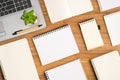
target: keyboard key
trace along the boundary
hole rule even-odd
[[[4,16],[4,13],[2,11],[0,14],[2,16]]]
[[[11,10],[14,12],[18,11],[14,8],[14,9]]]
[[[0,0],[0,3],[3,3],[3,0]]]
[[[14,2],[12,1],[10,1],[5,4],[9,5],[14,4]]]
[[[9,14],[8,13],[8,11],[5,11],[5,15]]]
[[[22,6],[20,7],[19,8],[18,6],[17,11],[23,10],[25,8]]]
[[[15,7],[14,5],[9,5],[11,6],[7,6],[6,9],[7,10],[11,9]]]

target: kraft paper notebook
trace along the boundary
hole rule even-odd
[[[4,45],[0,46],[0,65],[2,69],[2,71],[4,75],[5,80],[40,80],[38,75],[37,72],[32,56],[28,43],[26,39],[20,39],[22,40],[18,40]]]
[[[52,69],[46,71],[45,73],[47,80],[87,80],[86,76],[82,67],[82,65],[79,60],[76,60],[65,64]]]
[[[111,9],[118,7],[120,7],[120,0],[97,0],[101,11],[103,11]]]
[[[115,12],[104,16],[105,23],[107,28],[108,32],[112,45],[113,46],[120,45],[120,11],[116,12]]]
[[[52,23],[60,21],[64,19],[69,18],[73,16],[74,16],[88,12],[93,10],[93,9],[92,5],[91,0],[44,0],[48,14]]]
[[[99,47],[100,47],[104,45],[100,32],[99,28],[98,27],[97,23],[95,19],[92,19],[88,20],[84,22],[79,23],[80,27],[83,37],[84,40],[88,51],[89,50]]]
[[[61,27],[43,34],[33,37],[33,41],[35,45],[36,49],[41,61],[42,65],[45,65],[53,62],[66,57],[73,55],[80,52],[79,51],[79,50],[76,43],[70,27],[71,26],[67,25],[62,27]]]
[[[91,62],[93,66],[95,72],[98,79],[99,80],[120,80],[120,57],[118,51],[114,51],[107,53],[101,56],[91,59]]]

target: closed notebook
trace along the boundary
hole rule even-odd
[[[101,11],[103,11],[115,8],[120,6],[120,0],[97,0]]]
[[[0,46],[0,65],[2,69],[3,75],[4,73],[5,80],[40,80],[38,75],[37,72],[32,56],[28,43],[26,39],[21,39],[16,41],[3,45]]]
[[[64,19],[69,18],[73,16],[85,13],[93,10],[92,3],[91,5],[91,0],[44,0],[47,11],[49,16],[52,23],[60,21]]]
[[[45,73],[47,80],[87,80],[86,76],[83,69],[81,64],[79,60],[76,60],[65,64],[52,69],[45,71]]]
[[[114,51],[107,53],[101,56],[99,56],[95,58],[91,59],[91,62],[93,66],[95,72],[98,79],[99,80],[120,80],[120,57],[118,51]]]
[[[87,50],[90,50],[95,48],[100,47],[104,45],[100,32],[100,29],[99,31],[98,26],[95,19],[92,19],[88,20],[84,22],[79,23],[82,34],[87,48]]]
[[[35,45],[36,49],[41,61],[42,65],[45,65],[61,59],[75,54],[78,53],[79,53],[79,49],[78,48],[75,40],[70,27],[71,26],[67,25],[62,27],[61,27],[43,34],[33,37],[33,41]]]
[[[113,46],[120,45],[120,11],[116,12],[115,12],[104,16],[105,23],[107,28],[108,32],[112,45]]]

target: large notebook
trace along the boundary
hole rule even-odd
[[[73,61],[63,65],[57,67],[46,71],[45,73],[47,80],[87,80],[86,76],[83,69],[81,64],[79,60],[74,60],[76,61]]]
[[[99,80],[120,80],[120,57],[118,51],[114,51],[107,53],[101,56],[91,59],[91,62],[93,66],[95,72],[98,79]]]
[[[71,26],[67,25],[62,27],[61,27],[57,29],[50,31],[46,33],[44,33],[40,35],[33,37],[33,41],[35,45],[37,51],[41,61],[42,65],[45,65],[53,62],[66,57],[73,55],[80,52],[79,51],[79,50],[76,43],[70,27]]]
[[[84,22],[79,23],[82,34],[87,48],[87,50],[90,50],[95,48],[100,47],[104,45],[100,32],[99,28],[95,19],[92,19],[88,20]]]
[[[115,7],[119,7],[120,5],[120,0],[97,0],[101,11],[103,11],[115,8]]]
[[[111,14],[105,15],[104,18],[108,32],[112,45],[113,46],[120,45],[120,11],[116,12],[115,12]]]
[[[91,0],[44,0],[47,10],[49,16],[52,23],[60,21],[64,19],[69,18],[73,16],[85,13],[93,10],[92,3],[91,5]]]
[[[2,71],[4,75],[5,80],[40,80],[38,75],[37,72],[32,56],[28,43],[26,39],[20,39],[22,40],[18,40],[4,45],[0,46],[0,65],[2,69]]]

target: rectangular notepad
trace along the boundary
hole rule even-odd
[[[79,60],[74,60],[76,61],[73,61],[63,65],[57,67],[46,71],[45,73],[47,78],[47,80],[87,80],[86,76],[83,69],[81,64]]]
[[[90,50],[104,45],[100,32],[98,28],[98,26],[95,19],[90,19],[90,20],[83,22],[79,23],[83,37],[88,51],[89,50]]]
[[[44,33],[40,35],[33,37],[33,41],[35,45],[37,51],[41,61],[42,65],[45,65],[53,62],[66,57],[73,55],[80,52],[79,51],[79,50],[76,43],[70,27],[71,26],[67,25],[65,26],[64,26],[60,28],[50,31],[46,33]]]
[[[116,12],[115,12],[111,14],[105,15],[104,18],[105,22],[108,32],[112,45],[113,46],[120,45],[120,11]]]
[[[28,43],[26,39],[20,39],[22,40],[18,40],[4,45],[0,46],[0,65],[2,68],[3,73],[5,78],[5,80],[40,80],[38,75],[37,72],[32,56]]]
[[[69,18],[73,16],[85,13],[93,10],[92,3],[91,5],[91,0],[44,0],[47,10],[49,16],[52,23],[60,21],[64,19]]]
[[[91,59],[91,62],[93,66],[95,72],[98,79],[99,80],[120,80],[120,57],[118,51],[114,51],[107,53],[101,56]]]
[[[115,8],[115,7],[119,7],[120,5],[120,0],[97,0],[101,11],[103,11]]]

